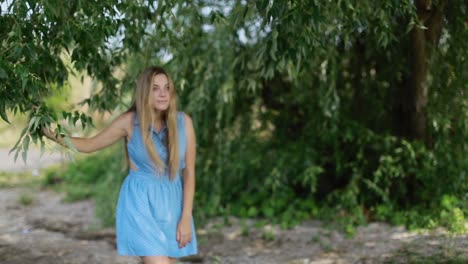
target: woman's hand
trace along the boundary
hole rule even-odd
[[[44,136],[48,138],[53,140],[55,139],[54,132],[51,132],[53,131],[47,128],[48,127],[43,126],[42,128],[42,132]]]
[[[186,246],[192,239],[192,232],[191,217],[186,217],[182,216],[178,224],[177,229],[177,241],[179,244],[179,248],[182,248]]]
[[[67,146],[66,145],[64,141],[64,135],[60,135],[60,134],[56,137],[54,132],[46,127],[42,127],[42,132],[44,136],[53,141],[63,146]],[[72,148],[73,149],[76,151],[76,149]]]

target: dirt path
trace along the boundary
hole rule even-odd
[[[53,192],[18,188],[0,190],[0,209],[2,213],[0,219],[0,263],[17,264],[35,263],[39,264],[68,263],[138,263],[138,260],[116,257],[111,243],[104,239],[94,240],[80,239],[79,236],[87,233],[91,233],[100,225],[94,216],[94,207],[92,201],[86,201],[74,203],[63,203],[60,196]],[[28,206],[22,205],[20,199],[32,198],[32,204]]]
[[[282,230],[267,226],[263,229],[251,227],[250,229],[242,228],[238,219],[230,218],[231,225],[222,225],[223,219],[215,219],[204,229],[198,228],[199,247],[200,255],[180,262],[185,263],[286,263],[290,264],[317,263],[407,263],[423,257],[468,259],[468,236],[446,236],[442,230],[421,234],[406,231],[401,227],[393,227],[380,223],[375,223],[358,229],[357,234],[353,239],[347,239],[339,232],[326,230],[319,221],[308,222],[289,230]],[[17,188],[0,189],[0,263],[9,264],[40,264],[71,263],[81,264],[140,263],[138,258],[116,256],[114,229],[100,229],[100,223],[94,216],[94,206],[92,201],[69,203],[62,202],[62,195],[48,190]],[[29,205],[23,205],[28,196],[33,202]],[[252,226],[255,222],[247,221],[246,226]],[[265,237],[265,233],[272,234]]]

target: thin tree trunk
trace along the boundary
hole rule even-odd
[[[409,104],[409,126],[407,130],[407,138],[427,141],[427,133],[426,129],[427,123],[426,111],[428,100],[428,88],[427,84],[428,66],[432,51],[437,47],[441,34],[443,19],[443,11],[447,1],[443,0],[438,1],[438,6],[434,5],[431,0],[416,0],[415,2],[417,9],[419,24],[423,25],[425,28],[418,26],[414,27],[411,32],[412,68],[412,75],[408,84],[409,91],[405,94],[410,97],[406,100]]]
[[[399,125],[400,132],[403,136],[412,140],[419,140],[424,142],[430,144],[427,133],[427,119],[428,87],[427,80],[431,55],[437,47],[440,38],[443,21],[443,10],[448,0],[439,0],[436,5],[430,0],[415,0],[418,18],[418,25],[413,28],[410,34],[410,53],[409,57],[410,67],[410,74],[404,78],[399,94],[401,102],[397,102],[400,108],[397,108],[398,114]],[[415,174],[410,173],[406,179],[404,184],[408,198],[400,201],[403,206],[411,206],[412,203],[417,202],[418,190],[423,186],[422,182],[418,181]]]

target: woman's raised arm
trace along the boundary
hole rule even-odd
[[[127,112],[122,114],[112,121],[110,125],[104,129],[94,136],[89,138],[77,137],[70,137],[66,136],[70,141],[73,146],[80,152],[85,153],[89,153],[100,150],[113,144],[123,137],[128,136],[130,130],[131,131],[133,116],[132,112]],[[51,130],[44,129],[43,131],[45,136],[50,139],[55,141],[61,145],[66,146],[65,142],[63,137],[59,135],[58,138],[55,138],[54,134]]]

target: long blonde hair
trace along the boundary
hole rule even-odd
[[[140,128],[140,132],[145,146],[149,156],[156,166],[160,174],[163,173],[166,168],[165,164],[161,159],[154,145],[151,132],[149,134],[148,128],[152,125],[155,118],[155,114],[150,101],[153,77],[159,74],[163,74],[167,77],[169,84],[170,100],[168,109],[163,112],[163,122],[166,121],[167,125],[166,141],[169,154],[169,168],[170,180],[174,179],[180,166],[178,134],[177,131],[177,94],[172,80],[165,70],[163,68],[155,66],[150,66],[143,71],[139,76],[137,81],[133,104],[132,105],[127,112],[137,111],[138,120]],[[127,154],[127,161],[129,164],[128,152]]]

